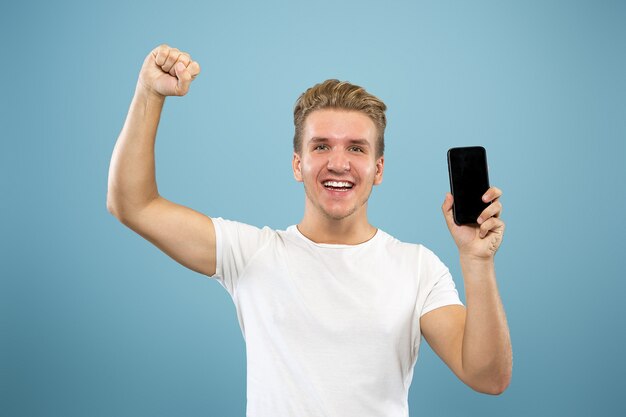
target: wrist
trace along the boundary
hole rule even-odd
[[[484,256],[478,255],[471,253],[460,251],[459,256],[461,263],[467,263],[481,265],[486,265],[494,263],[494,255]]]
[[[470,254],[460,253],[460,263],[463,274],[465,276],[483,275],[488,274],[495,273],[495,265],[493,257],[480,257]]]
[[[157,92],[153,89],[148,86],[140,79],[139,80],[136,87],[135,94],[138,98],[142,98],[143,99],[161,104],[163,104],[165,100],[166,96],[163,95]]]

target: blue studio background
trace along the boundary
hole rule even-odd
[[[304,196],[291,174],[292,105],[306,88],[327,78],[347,79],[381,97],[389,105],[385,180],[370,199],[371,222],[402,240],[425,243],[449,265],[464,299],[456,251],[439,210],[448,185],[446,152],[449,147],[480,144],[487,148],[492,183],[504,190],[505,239],[497,257],[498,281],[511,329],[514,353],[514,375],[509,389],[499,397],[476,394],[460,382],[423,343],[410,392],[411,416],[609,416],[623,413],[622,391],[626,319],[621,307],[624,290],[624,166],[626,119],[626,3],[622,1],[238,1],[10,2],[0,16],[3,45],[1,124],[0,415],[5,416],[243,416],[245,412],[245,347],[231,299],[218,283],[182,267],[119,222],[106,209],[107,176],[112,150],[125,118],[143,58],[155,46],[164,42],[189,52],[203,67],[186,98],[168,98],[156,145],[157,180],[162,196],[207,214],[282,229],[301,220]]]

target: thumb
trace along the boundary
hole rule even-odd
[[[442,205],[442,211],[444,215],[445,220],[447,224],[450,229],[456,225],[454,221],[452,208],[453,204],[453,198],[452,194],[448,192]]]
[[[178,62],[175,66],[175,70],[176,76],[178,81],[175,90],[176,95],[180,96],[184,96],[188,92],[190,84],[192,80],[192,76],[188,70],[182,62]]]

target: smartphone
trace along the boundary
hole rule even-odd
[[[474,146],[470,147],[459,147],[449,149],[447,155],[450,184],[451,192],[454,198],[453,209],[453,215],[456,225],[477,224],[477,219],[481,213],[489,204],[482,201],[482,197],[489,188],[488,169],[486,151],[484,147],[480,146]]]

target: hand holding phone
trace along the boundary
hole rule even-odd
[[[459,147],[449,149],[447,154],[450,183],[451,192],[454,198],[453,207],[453,212],[454,222],[458,225],[477,224],[477,218],[489,204],[482,201],[483,194],[490,188],[489,184],[487,160],[485,148],[481,146],[473,146],[471,147]]]

